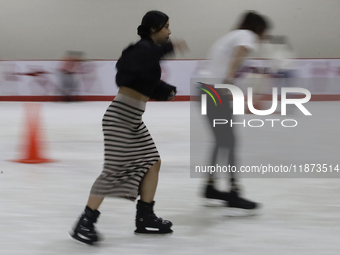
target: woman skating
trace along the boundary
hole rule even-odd
[[[71,234],[73,238],[90,245],[101,240],[94,227],[100,212],[97,210],[105,197],[119,197],[134,201],[140,195],[137,205],[136,222],[136,233],[171,233],[172,222],[157,217],[153,211],[154,203],[153,199],[156,191],[161,163],[160,156],[152,138],[142,119],[146,103],[150,99],[154,99],[164,101],[173,99],[176,93],[176,88],[160,80],[161,72],[159,61],[164,55],[173,52],[175,48],[185,47],[185,42],[172,43],[168,41],[171,32],[169,28],[169,19],[167,15],[158,11],[149,11],[143,18],[138,30],[141,40],[125,49],[117,63],[116,83],[120,88],[116,97],[108,108],[103,118],[103,129],[105,145],[105,151],[104,168],[101,174],[94,183],[91,190],[87,205],[83,213]]]
[[[265,34],[269,28],[269,24],[263,16],[253,12],[248,12],[244,14],[238,27],[215,42],[210,51],[210,63],[206,71],[210,78],[214,78],[217,83],[233,84],[236,75],[243,63],[246,57],[256,48],[256,44]],[[238,179],[235,173],[231,172],[229,179],[229,192],[222,192],[216,189],[215,178],[210,176],[205,184],[203,196],[209,199],[215,199],[225,201],[229,207],[251,210],[257,208],[259,204],[245,199],[240,196],[240,189],[237,181]],[[229,125],[218,125],[212,129],[216,142],[211,155],[211,165],[216,165],[219,152],[227,150],[227,154],[223,156],[224,162],[232,167],[237,166],[235,155],[235,137],[233,127]],[[228,90],[224,89],[219,89],[218,91],[221,96],[223,106],[217,110],[214,106],[212,101],[208,101],[207,105],[207,116],[210,123],[215,119],[225,118],[229,120],[233,119]]]

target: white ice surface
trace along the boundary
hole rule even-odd
[[[284,179],[262,178],[242,180],[245,196],[263,204],[262,214],[254,217],[226,217],[224,208],[214,209],[201,206],[202,180],[190,178],[189,165],[190,161],[189,154],[190,111],[188,102],[148,103],[143,119],[155,141],[162,158],[162,166],[156,198],[156,214],[173,222],[173,236],[134,236],[134,228],[135,204],[129,201],[107,198],[100,208],[102,214],[97,225],[98,230],[105,236],[105,240],[98,246],[94,247],[81,245],[68,238],[68,232],[83,210],[92,184],[101,171],[103,160],[103,138],[101,130],[101,118],[110,102],[52,103],[42,103],[42,123],[44,139],[47,143],[46,156],[59,161],[55,163],[30,165],[15,163],[6,160],[21,158],[19,147],[22,142],[25,125],[24,104],[19,102],[1,102],[0,107],[0,157],[1,167],[0,182],[0,255],[16,255],[25,254],[40,255],[61,254],[65,255],[108,254],[243,254],[261,255],[272,254],[282,255],[293,254],[340,254],[340,178],[288,178]],[[323,159],[339,163],[339,102],[311,102],[309,110],[324,117],[325,125],[318,124],[319,128],[306,129],[301,136],[300,143],[311,144],[320,143],[319,156]],[[255,161],[265,156],[258,148],[258,136],[253,136],[251,128],[238,133],[244,153],[239,157],[254,158]],[[280,135],[276,129],[266,134],[267,141],[277,144],[277,148],[283,151],[290,148],[287,136]],[[317,160],[317,153],[313,157]]]

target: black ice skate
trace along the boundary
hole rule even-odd
[[[96,223],[100,213],[97,209],[93,211],[90,207],[86,206],[86,207],[78,222],[74,228],[72,233],[70,233],[71,237],[83,243],[91,245],[95,243],[96,242],[101,240],[100,236],[96,233],[94,225],[94,223]]]
[[[136,227],[135,234],[168,234],[173,232],[171,229],[172,224],[170,221],[161,219],[157,217],[154,212],[153,209],[155,202],[147,203],[140,200],[139,200],[137,204],[136,223]]]
[[[213,185],[209,184],[210,185],[207,185],[204,192],[203,197],[207,199],[205,202],[205,206],[210,207],[224,207],[226,202],[229,200],[229,192],[222,192],[214,188]]]
[[[235,189],[235,187],[229,192],[222,192],[217,190],[212,186],[214,185],[207,185],[204,193],[204,197],[208,199],[208,200],[205,204],[210,207],[224,207],[226,206],[230,208],[240,209],[247,210],[251,211],[259,208],[259,204],[255,202],[245,199],[239,196],[239,191],[237,187]]]
[[[237,191],[232,190],[229,194],[229,199],[227,202],[229,207],[234,208],[236,208],[250,210],[258,209],[259,205],[258,203],[240,197]]]

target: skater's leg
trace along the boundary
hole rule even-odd
[[[158,176],[161,164],[160,159],[156,164],[151,167],[145,175],[141,183],[140,187],[141,199],[137,202],[136,223],[136,228],[135,233],[148,233],[146,234],[155,233],[161,233],[163,234],[172,232],[171,228],[172,224],[170,221],[159,218],[156,216],[153,209],[155,202],[153,201],[155,194],[158,182]]]
[[[172,228],[172,222],[168,220],[164,220],[161,218],[159,218],[155,215],[154,210],[154,206],[155,202],[147,203],[141,200],[139,200],[137,204],[136,221],[135,219],[136,227],[135,233],[154,234],[159,234],[157,233],[163,234],[172,233],[171,226]]]
[[[94,225],[96,223],[100,213],[98,210],[93,210],[88,206],[86,206],[83,213],[74,227],[72,232],[70,233],[71,237],[72,237],[77,240],[86,244],[92,245],[94,243],[101,240],[102,239],[100,235],[96,232]]]
[[[236,163],[235,154],[235,137],[233,132],[232,129],[228,135],[231,137],[230,147],[228,151],[228,154],[227,159],[228,157],[227,165],[229,165],[232,167],[237,167]],[[230,174],[229,179],[230,188],[233,190],[233,189],[237,189],[237,173],[232,171],[232,172],[228,173]]]
[[[94,223],[96,223],[98,218],[100,214],[101,213],[97,210],[101,204],[104,198],[104,196],[95,196],[90,194],[87,205],[83,213],[80,217],[77,223],[70,234],[73,238],[81,242],[92,245],[94,243],[101,240],[102,239],[99,234],[95,231]]]
[[[158,182],[158,176],[161,164],[161,160],[160,160],[152,166],[145,175],[141,183],[140,188],[141,200],[147,203],[151,203],[154,199],[155,194]]]
[[[208,177],[206,182],[205,185],[203,196],[206,198],[210,199],[227,201],[228,197],[228,193],[226,192],[222,192],[216,189],[216,177],[213,175],[217,175],[215,173],[209,174],[211,173],[207,173]],[[213,166],[217,164],[217,160],[218,154],[221,148],[219,144],[216,143],[214,147],[213,151],[211,155],[211,160],[210,165]],[[208,202],[206,203],[210,205],[210,202],[206,201]]]
[[[104,197],[102,196],[96,196],[90,195],[88,199],[87,206],[91,208],[93,210],[97,210],[101,204],[104,199]]]
[[[211,164],[209,165],[214,166],[216,164],[218,152],[219,151],[219,147],[216,143],[213,150],[213,151],[211,155]],[[212,185],[212,187],[215,183],[214,173],[211,174],[210,173],[207,179],[207,185]]]
[[[227,197],[228,199],[226,200],[229,207],[237,208],[242,209],[247,209],[249,210],[258,208],[258,204],[252,201],[244,199],[245,198],[240,197],[240,188],[238,182],[238,178],[237,173],[231,171],[229,179],[230,191]],[[229,135],[232,138],[228,155],[228,164],[230,164],[230,166],[234,166],[236,167],[237,165],[235,157],[235,137],[232,131],[232,129]]]
[[[225,150],[224,149],[229,149],[229,145],[231,140],[229,133],[231,133],[231,126],[227,125],[219,125],[215,127],[210,126],[215,139],[215,144],[213,150],[211,154],[210,165],[215,166],[219,160],[218,157],[221,157],[220,152]],[[228,196],[227,192],[221,192],[216,189],[216,173],[212,174],[208,173],[208,177],[205,186],[203,196],[207,198],[212,199],[223,200],[223,201],[227,200],[227,196]],[[219,118],[226,117],[231,119],[231,115],[232,111],[230,107],[230,103],[226,97],[222,97],[224,107],[217,111],[212,107],[208,108],[207,116],[210,123],[212,123],[214,119]],[[227,155],[223,156],[223,158],[227,158]]]
[[[231,164],[234,160],[233,158],[231,163],[230,162],[229,157],[235,155],[232,153],[234,152],[230,153],[234,145],[234,138],[232,126],[228,125],[219,125],[211,129],[215,138],[215,146],[213,151],[211,155],[211,160],[210,165],[212,166],[216,165],[218,161],[225,160],[226,165]],[[228,193],[219,191],[215,187],[215,176],[210,175],[207,182],[204,196],[207,198],[228,201]],[[210,123],[216,118],[220,118],[224,116],[223,118],[232,119],[232,109],[229,100],[227,96],[222,96],[223,105],[224,107],[219,109],[219,111],[208,111],[208,116]],[[221,155],[221,152],[227,151],[229,155]]]

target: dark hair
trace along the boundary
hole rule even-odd
[[[238,28],[239,29],[249,30],[260,36],[264,33],[264,31],[270,28],[270,25],[268,21],[265,17],[258,14],[253,11],[251,11],[246,13],[245,13],[242,19]]]
[[[166,24],[169,19],[169,17],[165,14],[159,11],[150,11],[145,14],[142,20],[141,24],[137,29],[137,34],[143,38],[144,37],[149,37],[151,33],[151,29],[154,29],[156,33],[157,32],[161,30]]]

